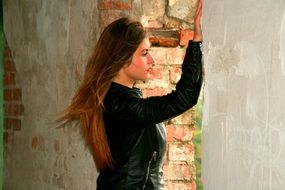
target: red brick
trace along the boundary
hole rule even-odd
[[[143,91],[144,97],[157,96],[165,95],[167,93],[167,89],[161,88],[154,88],[152,89],[143,89]]]
[[[195,123],[195,109],[191,108],[193,109],[191,109],[176,117],[171,120],[172,125],[173,124],[186,125],[194,125]]]
[[[5,73],[4,76],[4,85],[15,85],[15,74],[13,73]]]
[[[4,115],[7,116],[11,115],[13,109],[12,108],[11,104],[4,104]]]
[[[13,99],[14,100],[21,100],[22,94],[21,89],[20,88],[16,88],[12,90],[13,94],[12,92],[13,96],[12,97]]]
[[[23,115],[24,111],[24,106],[21,104],[14,104],[13,107],[13,112],[14,116],[18,116]]]
[[[13,119],[12,122],[13,130],[16,131],[20,131],[21,129],[21,119]]]
[[[167,56],[167,61],[169,65],[182,65],[184,57],[185,57],[185,48],[169,48],[169,50]]]
[[[192,142],[188,142],[190,143],[170,143],[168,147],[168,160],[171,161],[186,161],[184,162],[194,161],[194,146]]]
[[[17,118],[7,118],[7,116],[4,120],[4,129],[7,130],[14,129],[12,130],[17,131],[21,130],[21,120]]]
[[[4,62],[4,71],[5,73],[10,72],[16,72],[16,70],[14,62],[13,61],[12,62],[10,58],[6,58]]]
[[[193,164],[189,164],[185,162],[169,162],[163,165],[165,166],[163,168],[164,172],[164,180],[181,181],[192,181],[196,178],[195,177],[193,173],[195,172],[195,167]]]
[[[9,142],[9,133],[8,132],[4,132],[3,137],[4,144],[8,144]]]
[[[130,0],[99,0],[98,5],[98,9],[101,10],[130,10],[132,6],[131,2],[133,1]]]
[[[172,84],[176,84],[179,80],[181,78],[181,74],[182,72],[180,67],[172,67],[170,70],[170,81]]]
[[[8,103],[4,104],[4,115],[7,116],[19,116],[23,115],[24,111],[24,106],[21,104],[6,104]]]
[[[182,46],[186,46],[188,45],[188,41],[193,39],[194,32],[192,31],[194,30],[187,29],[185,30],[181,30],[180,33],[180,40],[179,44]]]
[[[10,130],[12,127],[12,119],[8,118],[4,118],[4,130]]]
[[[168,125],[166,126],[167,134],[167,141],[170,142],[174,142],[178,141],[182,142],[187,141],[191,141],[193,137],[195,130],[195,128],[194,127],[184,126],[178,126]]]
[[[164,185],[164,189],[167,190],[196,190],[196,183],[194,182],[184,182],[170,181],[166,181]]]
[[[177,47],[179,44],[179,40],[174,38],[161,37],[157,36],[151,36],[153,37],[149,37],[149,39],[153,46],[160,47]]]
[[[7,132],[7,131],[3,133],[3,140],[5,145],[11,144],[11,143],[13,140],[13,132],[11,133],[12,132]]]
[[[167,64],[167,60],[166,58],[169,52],[169,49],[171,48],[167,48],[155,47],[156,48],[152,48],[150,52],[150,53],[154,59],[154,64],[157,65],[165,65]]]
[[[17,88],[15,89],[5,89],[4,92],[4,100],[6,101],[17,100],[21,100],[21,89]]]
[[[4,92],[4,101],[9,101],[13,99],[13,93],[12,89],[5,89]]]

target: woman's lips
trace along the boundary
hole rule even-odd
[[[147,69],[147,71],[148,73],[152,73],[153,70],[154,69],[151,68]]]

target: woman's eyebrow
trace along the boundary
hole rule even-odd
[[[142,52],[146,51],[146,52],[150,51],[150,48],[144,48],[146,49],[142,49]]]
[[[143,50],[148,50],[148,51],[152,49],[152,46],[151,45],[148,47],[143,48]]]

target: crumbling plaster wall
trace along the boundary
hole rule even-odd
[[[205,190],[279,190],[284,189],[285,167],[285,114],[284,110],[285,100],[285,26],[285,1],[251,0],[227,0],[215,1],[205,0],[203,17],[204,37],[205,83],[203,125],[203,136],[202,175]]]
[[[53,122],[57,113],[61,111],[67,103],[74,92],[78,79],[75,73],[75,68],[84,62],[96,39],[96,33],[98,21],[97,3],[92,0],[78,1],[74,0],[66,1],[37,1],[8,0],[3,1],[5,34],[13,56],[17,71],[16,81],[22,89],[22,101],[25,109],[23,118],[21,131],[15,131],[14,140],[5,146],[4,189],[26,190],[37,189],[79,189],[86,190],[96,187],[96,170],[93,161],[85,147],[79,133],[73,132],[77,128],[56,129]]]

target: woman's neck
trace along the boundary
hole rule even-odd
[[[113,80],[113,82],[115,82],[124,86],[126,86],[130,88],[133,88],[135,81],[133,81],[126,77],[121,76],[123,75],[120,75],[116,76]]]

